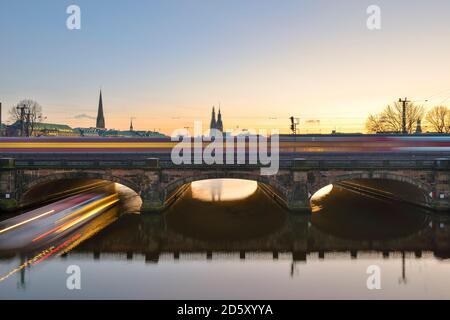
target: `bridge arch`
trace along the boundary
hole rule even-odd
[[[137,194],[140,195],[141,188],[137,184],[130,180],[123,177],[113,175],[106,172],[75,171],[68,172],[58,172],[43,176],[35,177],[32,175],[26,179],[23,179],[20,188],[21,191],[18,198],[19,204],[23,205],[27,205],[27,197],[30,192],[41,186],[48,184],[55,183],[59,181],[68,180],[66,181],[75,180],[102,180],[120,184],[132,190]]]
[[[384,180],[400,182],[415,187],[416,190],[420,191],[423,196],[424,204],[428,206],[431,205],[433,200],[431,195],[433,191],[433,187],[429,184],[423,182],[410,176],[400,174],[391,172],[358,172],[356,173],[352,173],[327,177],[329,178],[325,180],[321,180],[318,184],[313,185],[309,194],[310,198],[318,191],[327,186],[331,184],[336,184],[340,182],[359,180],[361,181],[364,180],[368,181],[373,180]]]
[[[254,181],[265,186],[269,186],[264,190],[271,193],[275,197],[282,202],[286,202],[286,194],[279,180],[280,177],[262,176],[259,171],[255,172],[245,172],[221,170],[220,171],[208,172],[194,172],[186,176],[177,178],[162,186],[163,199],[167,199],[169,197],[182,187],[193,182],[206,180],[223,179],[234,179]]]

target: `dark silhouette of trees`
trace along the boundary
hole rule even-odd
[[[427,125],[432,132],[441,133],[450,133],[450,111],[448,107],[444,106],[436,106],[429,110],[426,116]]]
[[[370,114],[366,121],[366,130],[370,133],[395,132],[402,133],[402,103],[394,102],[394,105],[389,105],[381,112],[377,114]],[[425,112],[424,107],[410,102],[406,107],[406,131],[411,134],[415,132],[417,121],[423,119]]]
[[[9,112],[10,119],[13,123],[17,122],[20,126],[20,136],[32,136],[36,123],[41,122],[43,118],[42,107],[35,101],[30,99],[26,99],[21,101],[16,105],[11,108]]]

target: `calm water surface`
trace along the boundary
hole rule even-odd
[[[0,299],[93,299],[123,298],[156,299],[242,299],[389,298],[450,298],[450,219],[412,207],[383,201],[352,193],[335,186],[327,187],[313,198],[313,215],[289,213],[268,197],[253,181],[211,180],[193,183],[181,199],[163,214],[143,215],[135,212],[140,200],[131,193],[123,192],[121,204],[106,212],[78,231],[83,237],[63,256],[54,255],[36,264],[22,265],[39,252],[0,252]],[[75,264],[81,268],[81,290],[67,290],[66,285],[66,268]],[[381,267],[381,290],[368,290],[366,284],[368,276],[366,270],[371,264]]]

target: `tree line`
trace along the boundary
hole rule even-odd
[[[20,136],[32,136],[36,124],[43,121],[45,118],[43,115],[41,105],[35,101],[30,99],[26,99],[21,101],[16,105],[13,106],[9,111],[9,116],[10,120],[14,123],[19,123],[20,127]]]
[[[435,106],[427,111],[424,106],[412,103],[408,103],[406,107],[406,129],[407,133],[411,134],[416,132],[418,122],[421,122],[428,132],[444,134],[445,133],[450,133],[450,108],[443,105]],[[368,133],[398,132],[402,132],[402,103],[398,102],[394,102],[392,105],[388,105],[384,110],[379,113],[369,115],[366,121],[366,129]]]

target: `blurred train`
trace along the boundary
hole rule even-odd
[[[369,135],[357,134],[335,134],[331,135],[279,135],[279,148],[280,154],[311,154],[334,153],[438,153],[444,154],[450,152],[450,135],[444,134],[399,135],[385,134]],[[4,137],[0,139],[0,156],[6,156],[14,154],[88,154],[117,154],[122,153],[149,155],[169,155],[173,149],[180,141],[173,141],[169,138],[131,138],[61,137],[15,138]],[[210,143],[205,141],[204,146]]]
[[[0,256],[6,252],[23,251],[31,251],[43,247],[52,245],[58,248],[57,244],[64,244],[68,237],[72,237],[75,233],[78,235],[76,242],[80,242],[86,235],[99,230],[98,225],[92,223],[97,219],[105,212],[111,209],[119,202],[119,198],[117,194],[107,194],[87,192],[70,197],[10,218],[6,220],[0,221]],[[89,229],[82,229],[88,225]]]

